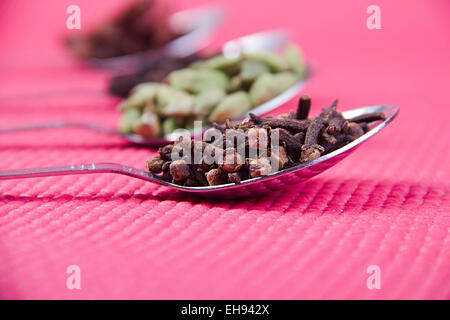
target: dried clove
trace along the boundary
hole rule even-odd
[[[171,155],[174,146],[171,144],[167,145],[166,145],[160,148],[159,148],[158,152],[161,158],[166,161],[170,161],[171,159]]]
[[[331,117],[336,116],[335,110],[337,99],[330,108],[324,109],[320,116],[312,119],[308,128],[305,135],[305,139],[304,144],[301,148],[300,163],[305,163],[319,158],[321,154],[325,151],[324,147],[318,144],[319,135],[324,125],[324,122],[329,121]]]
[[[148,168],[149,172],[154,173],[156,174],[161,172],[164,164],[164,160],[160,157],[157,156],[152,158],[147,161],[147,170]]]
[[[337,100],[329,107],[323,109],[320,115],[309,119],[297,119],[298,115],[305,114],[305,106],[295,113],[290,113],[276,119],[269,116],[262,118],[251,113],[241,121],[229,120],[222,124],[215,124],[204,133],[203,141],[181,138],[170,145],[164,146],[158,150],[158,155],[147,162],[147,167],[150,172],[157,174],[165,181],[171,181],[178,184],[194,187],[230,183],[239,183],[244,180],[263,176],[279,170],[315,160],[325,154],[333,151],[358,138],[368,131],[371,120],[376,121],[384,118],[384,114],[373,114],[347,120],[336,110]],[[310,100],[303,96],[299,105]]]
[[[317,144],[318,140],[319,133],[323,126],[323,121],[321,117],[315,117],[317,118],[313,118],[309,126],[306,131],[304,144],[306,145],[310,145]]]
[[[311,99],[308,95],[304,95],[300,97],[296,114],[296,119],[301,120],[307,119],[310,109],[311,103]]]
[[[218,185],[226,183],[227,181],[228,176],[220,169],[212,169],[206,174],[206,178],[210,186],[211,185]]]
[[[316,159],[320,157],[320,156],[325,150],[323,146],[316,144],[312,144],[314,145],[302,145],[301,150],[300,163],[305,163]]]
[[[241,174],[238,172],[234,172],[232,173],[228,173],[228,178],[229,182],[234,183],[239,183],[243,180]]]
[[[286,130],[281,128],[276,128],[278,129],[273,129],[278,132],[279,140],[280,144],[284,145],[288,154],[291,159],[298,159],[300,155],[301,149],[302,144],[303,146],[303,141],[304,133],[302,132],[298,133],[293,136],[290,132]]]
[[[277,150],[271,150],[271,153],[270,157],[272,162],[277,162],[278,168],[278,170],[280,170],[286,167],[289,162],[289,159],[286,151],[284,147],[280,146],[279,146]]]
[[[223,163],[219,166],[222,169],[226,172],[231,173],[236,172],[240,170],[243,164],[243,160],[241,155],[238,154],[234,148],[229,148],[225,150],[225,155]]]
[[[168,161],[163,164],[161,169],[163,170],[161,171],[165,173],[168,172],[170,173],[170,166],[172,162],[173,161]]]
[[[190,175],[190,171],[189,167],[184,160],[175,160],[177,161],[173,161],[170,165],[170,173],[174,180],[176,181],[180,181],[185,179],[189,177]]]
[[[280,119],[264,118],[263,120],[263,124],[269,127],[274,128],[281,128],[289,130],[289,131],[297,133],[298,132],[305,131],[309,126],[309,122],[308,120],[286,119]]]
[[[352,141],[358,138],[364,134],[364,130],[363,129],[358,123],[354,122],[346,122],[344,125],[343,130],[346,134],[349,141]]]
[[[261,158],[257,159],[252,159],[248,162],[249,172],[250,177],[254,178],[266,175],[270,173],[272,169],[272,167],[269,159],[265,158]]]
[[[364,123],[368,123],[380,120],[383,120],[383,122],[386,118],[383,112],[375,112],[373,113],[365,114],[348,119],[349,122]]]
[[[257,150],[261,150],[267,148],[269,141],[267,130],[262,128],[252,128],[248,130],[248,143],[250,148]]]

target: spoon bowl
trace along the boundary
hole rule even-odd
[[[371,124],[369,131],[362,136],[348,144],[330,153],[324,155],[313,161],[275,172],[265,176],[245,180],[237,184],[226,184],[213,186],[193,187],[182,186],[162,180],[157,176],[143,170],[118,164],[103,163],[57,167],[0,171],[0,180],[75,174],[114,173],[125,175],[162,185],[172,189],[191,193],[195,196],[217,198],[225,198],[250,197],[258,194],[265,193],[286,188],[289,185],[293,185],[301,183],[321,173],[330,168],[348,156],[361,144],[376,134],[395,118],[398,112],[398,107],[393,105],[375,105],[342,112],[344,118],[351,118],[362,115],[375,112],[382,112],[386,115],[386,120]]]
[[[197,52],[206,46],[213,31],[224,20],[224,8],[219,5],[212,5],[204,7],[190,9],[174,13],[169,18],[169,23],[173,29],[183,34],[160,48],[145,51],[116,57],[106,58],[92,58],[87,61],[91,66],[110,70],[118,73],[133,70],[138,66],[140,62],[155,55],[160,55],[164,54],[173,57],[183,58]]]
[[[232,183],[214,186],[196,187],[188,187],[167,183],[171,187],[182,191],[193,192],[201,196],[207,196],[226,198],[249,197],[255,194],[262,194],[273,191],[283,189],[288,185],[292,185],[301,183],[317,175],[330,168],[348,156],[354,151],[364,142],[376,134],[395,118],[398,113],[398,107],[394,105],[378,105],[359,108],[342,112],[343,116],[347,119],[366,114],[376,112],[382,112],[386,115],[386,120],[371,124],[369,131],[362,136],[348,144],[334,151],[324,155],[310,162],[275,172],[265,176],[250,179],[242,181],[238,184]]]

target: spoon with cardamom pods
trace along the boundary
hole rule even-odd
[[[203,141],[181,139],[159,149],[159,155],[147,161],[147,170],[111,163],[99,163],[30,169],[0,171],[0,180],[54,176],[106,173],[115,173],[162,185],[166,187],[204,197],[224,198],[250,197],[254,195],[279,190],[290,185],[301,183],[323,172],[347,157],[360,145],[376,134],[395,118],[398,112],[398,107],[393,105],[376,105],[340,112],[336,111],[336,102],[330,108],[324,108],[321,115],[307,119],[310,103],[308,97],[303,96],[300,100],[297,112],[275,118],[267,117],[261,118],[253,113],[241,121],[227,121],[225,125],[210,129],[204,133]],[[214,130],[219,131],[214,140],[207,134]],[[224,136],[224,140],[216,139]]]
[[[107,128],[97,124],[85,122],[60,121],[25,125],[14,127],[0,128],[0,133],[61,128],[79,128],[91,130],[101,133],[119,136],[132,143],[149,146],[161,146],[177,139],[176,129],[188,129],[192,135],[196,134],[193,129],[195,121],[202,121],[200,132],[206,130],[213,122],[220,123],[227,119],[241,119],[250,113],[260,115],[272,110],[287,102],[299,93],[312,73],[311,68],[303,62],[302,53],[298,47],[287,42],[289,38],[285,32],[276,30],[253,34],[229,41],[223,45],[222,54],[196,61],[187,68],[175,70],[168,74],[165,82],[147,82],[139,84],[133,88],[128,98],[122,101],[118,107],[121,114],[119,129]],[[276,52],[284,48],[282,53]]]

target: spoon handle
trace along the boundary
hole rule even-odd
[[[8,127],[0,128],[0,133],[11,133],[24,131],[45,130],[49,129],[70,128],[79,128],[91,130],[107,134],[117,135],[122,136],[117,130],[90,123],[76,122],[56,121],[54,122],[49,122],[32,124],[19,126]]]
[[[72,165],[64,166],[48,167],[40,168],[20,169],[0,171],[0,180],[43,177],[69,175],[89,174],[100,173],[113,173],[125,175],[156,183],[163,183],[149,173],[139,169],[118,164],[110,163],[94,163],[90,164]]]

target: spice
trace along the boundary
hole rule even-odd
[[[225,173],[225,172],[220,169],[212,169],[206,174],[206,178],[210,186],[211,185],[218,185],[226,183],[227,179],[228,176]]]
[[[151,172],[156,173],[160,173],[163,169],[164,161],[160,156],[156,156],[147,161],[147,169]]]
[[[225,155],[224,160],[222,164],[220,164],[220,168],[224,170],[226,172],[231,173],[239,171],[243,164],[242,156],[238,154],[234,148],[227,148],[225,151]]]
[[[240,173],[239,172],[235,172],[233,173],[229,173],[228,175],[228,179],[230,183],[240,183],[242,179],[242,177]]]
[[[373,122],[379,120],[385,120],[385,116],[384,113],[380,112],[373,112],[375,113],[366,114],[359,116],[357,116],[348,120],[349,122],[364,123],[368,123]]]
[[[168,12],[158,1],[152,0],[138,0],[111,21],[104,24],[89,34],[85,34],[71,37],[67,39],[67,44],[72,50],[75,56],[81,59],[97,58],[101,59],[122,56],[160,47],[183,34],[174,31],[170,26]]]
[[[315,160],[327,153],[331,152],[356,139],[368,131],[370,122],[385,119],[384,114],[377,113],[346,120],[336,109],[337,100],[329,107],[323,109],[320,115],[309,119],[304,118],[309,111],[311,99],[307,96],[301,96],[299,103],[299,107],[296,113],[290,113],[282,115],[275,119],[269,116],[262,118],[251,113],[243,121],[228,120],[221,124],[216,123],[209,129],[204,132],[203,141],[198,141],[190,139],[180,139],[159,149],[159,154],[147,162],[147,167],[150,172],[157,174],[164,180],[187,186],[194,186],[217,185],[228,183],[239,183],[247,179],[261,177],[282,169],[288,168]]]
[[[287,153],[284,147],[280,147],[275,150],[273,150],[272,148],[270,157],[271,161],[275,161],[277,163],[275,163],[280,171],[282,169],[288,164],[289,160]]]
[[[281,72],[276,74],[268,73],[264,73],[257,77],[250,89],[249,92],[250,99],[253,105],[256,106],[266,102],[283,92],[296,83],[300,79],[299,75],[292,72]]]
[[[303,143],[304,133],[302,132],[296,133],[298,134],[293,135],[288,131],[284,129],[280,128],[278,128],[274,130],[278,134],[280,143],[286,148],[287,152],[287,153],[291,159],[299,159],[300,154],[301,150],[300,147]]]
[[[298,104],[297,112],[296,113],[296,117],[298,120],[302,120],[307,119],[310,109],[311,104],[311,100],[309,96],[305,95],[304,95],[300,97]]]
[[[187,165],[185,160],[176,160],[171,163],[169,169],[170,169],[170,173],[174,180],[177,181],[181,181],[188,178],[190,174],[189,166]]]
[[[196,53],[186,57],[172,57],[163,53],[147,56],[140,60],[134,70],[131,70],[126,73],[116,75],[110,80],[108,91],[113,94],[122,97],[127,97],[133,88],[141,83],[152,82],[162,82],[170,72],[180,69],[185,68],[192,63],[201,59],[202,57]]]
[[[264,119],[263,120],[263,124],[269,127],[274,128],[281,128],[286,129],[292,132],[296,132],[305,131],[309,126],[309,121],[307,120],[299,120],[287,118],[275,119],[270,118],[266,118]]]
[[[358,123],[354,122],[346,122],[344,125],[343,131],[345,132],[348,138],[349,139],[354,140],[358,138],[364,134],[364,130],[363,129]]]
[[[250,148],[255,149],[260,149],[267,148],[269,141],[267,130],[262,128],[250,128],[248,131],[248,144]]]
[[[272,168],[271,165],[270,160],[266,158],[259,158],[257,159],[251,159],[248,163],[249,170],[249,174],[251,178],[254,178],[266,175],[270,173]]]
[[[294,45],[290,45],[286,50],[291,50],[288,61],[286,56],[267,51],[244,53],[237,57],[231,58],[221,55],[195,61],[187,67],[172,71],[165,77],[163,82],[148,82],[140,83],[130,90],[129,97],[119,104],[119,110],[123,113],[123,117],[128,117],[127,126],[121,126],[121,132],[125,134],[140,134],[146,137],[158,137],[166,135],[179,128],[191,129],[195,121],[202,121],[203,126],[214,123],[222,123],[229,119],[238,119],[254,108],[284,92],[304,77],[304,64],[300,54],[293,54],[294,46],[296,51],[301,52]],[[127,114],[129,109],[135,109],[140,116],[144,115],[145,111],[153,113],[158,123],[153,122],[153,128],[136,132],[134,123],[128,124],[133,121],[139,122],[134,113],[132,117]],[[295,124],[286,124],[294,130],[301,126],[306,129],[307,122],[299,122],[294,118]],[[299,59],[296,63],[292,59]]]
[[[314,117],[310,123],[306,131],[304,144],[301,148],[300,162],[303,163],[311,161],[320,157],[321,153],[325,151],[323,147],[318,144],[319,134],[323,126],[324,119],[321,117]]]
[[[208,118],[209,122],[222,122],[228,119],[232,119],[238,117],[249,110],[251,107],[250,101],[246,92],[242,91],[238,91],[227,96],[222,99],[214,110]]]
[[[320,157],[320,156],[325,150],[322,146],[317,144],[312,144],[314,145],[302,145],[301,150],[300,163],[305,163],[316,159]]]

